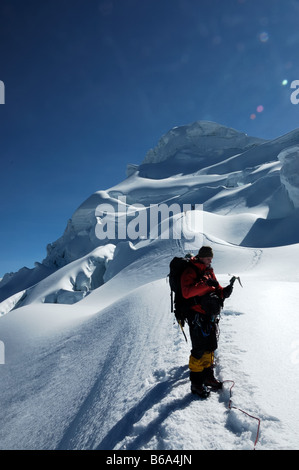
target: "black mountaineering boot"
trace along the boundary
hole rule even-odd
[[[210,392],[207,388],[203,382],[204,376],[203,372],[190,372],[191,387],[191,391],[192,393],[197,395],[201,398],[205,399],[209,396]]]
[[[210,392],[206,386],[202,384],[203,385],[195,384],[191,384],[191,391],[192,393],[197,395],[201,398],[205,399],[206,398],[210,395]]]
[[[209,367],[209,368],[204,369],[203,374],[203,384],[210,388],[212,391],[216,391],[222,389],[223,383],[215,378],[213,370],[213,367]]]

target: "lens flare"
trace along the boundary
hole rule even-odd
[[[269,39],[269,35],[268,33],[264,31],[265,32],[260,33],[259,36],[259,40],[262,42],[267,42]]]

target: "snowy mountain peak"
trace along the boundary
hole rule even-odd
[[[148,151],[142,164],[154,163],[158,163],[173,157],[180,156],[181,158],[189,156],[194,158],[206,155],[210,158],[212,154],[223,155],[224,149],[246,149],[250,147],[264,142],[264,140],[249,136],[232,128],[227,127],[214,122],[206,121],[197,121],[188,125],[175,127],[161,137],[156,147]]]
[[[107,265],[123,266],[130,262],[128,252],[135,258],[138,243],[148,243],[153,247],[148,226],[138,233],[138,207],[142,206],[142,215],[145,222],[151,219],[150,207],[169,206],[175,202],[181,213],[185,212],[185,206],[202,205],[204,210],[204,234],[233,244],[249,247],[267,247],[297,243],[299,239],[297,227],[299,200],[298,163],[299,131],[295,130],[272,141],[265,141],[213,122],[198,121],[191,124],[173,128],[161,138],[156,147],[148,152],[141,166],[131,166],[128,178],[111,188],[95,192],[81,204],[71,217],[62,236],[47,247],[47,257],[33,269],[22,268],[18,273],[6,275],[0,283],[0,302],[14,295],[29,289],[57,271],[63,276],[62,268],[81,259],[82,264],[81,275],[77,263],[73,270],[72,279],[67,279],[53,292],[48,292],[38,297],[45,300],[61,298],[56,294],[63,289],[64,299],[76,299],[87,294],[85,289],[81,294],[77,292],[78,279],[93,279],[91,274],[87,276],[86,266],[90,264],[89,273],[101,271]],[[97,234],[104,222],[106,210],[115,221],[115,230],[110,231],[108,238],[100,239]],[[112,244],[113,260],[97,251],[97,256],[89,256],[94,250]],[[2,313],[20,301],[18,296],[2,307]],[[136,235],[133,240],[128,231],[128,225]],[[92,280],[90,286],[100,286]],[[71,289],[70,295],[65,294],[66,289]],[[105,279],[103,273],[97,279]],[[102,215],[99,207],[105,208]],[[137,221],[134,227],[134,215]],[[120,232],[126,235],[119,237]]]
[[[5,276],[0,284],[0,342],[0,384],[1,408],[0,449],[25,450],[188,450],[244,450],[255,448],[263,450],[298,449],[299,436],[298,377],[299,349],[298,285],[299,219],[299,133],[294,132],[273,141],[261,142],[219,125],[201,122],[175,129],[163,137],[148,161],[133,170],[129,177],[112,188],[94,193],[75,211],[60,239],[48,246],[48,258],[31,270],[23,267],[18,273]],[[171,259],[189,252],[196,253],[202,244],[213,246],[213,267],[220,284],[225,287],[233,274],[241,277],[242,287],[237,283],[221,311],[219,345],[215,353],[215,371],[224,384],[223,389],[204,402],[191,397],[188,364],[191,342],[186,324],[187,345],[171,311],[170,288],[166,281]],[[176,235],[151,237],[152,214],[163,207],[167,214],[152,224],[167,233],[167,225],[177,230]],[[104,226],[110,236],[101,240],[96,234]]]

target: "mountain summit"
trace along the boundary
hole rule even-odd
[[[127,178],[113,187],[93,193],[72,215],[62,236],[48,246],[47,257],[33,269],[22,268],[19,272],[6,275],[0,285],[0,382],[1,410],[0,449],[190,450],[195,449],[252,449],[254,441],[257,449],[298,449],[299,436],[298,377],[298,318],[299,186],[298,176],[299,148],[299,130],[270,141],[256,139],[214,123],[201,121],[169,131],[139,165],[129,165]],[[216,358],[217,375],[224,383],[223,391],[210,397],[205,403],[194,400],[190,393],[188,370],[189,346],[175,323],[170,307],[170,291],[167,278],[172,257],[198,252],[201,245],[210,245],[214,251],[213,267],[221,286],[226,286],[233,275],[240,277],[243,288],[236,283],[233,294],[225,303],[221,315],[221,331]],[[228,409],[231,383],[235,384],[232,400],[238,406]],[[258,443],[256,421],[250,417],[259,417],[261,425]]]
[[[141,165],[129,165],[128,177],[114,187],[94,193],[76,210],[69,221],[62,237],[48,245],[46,258],[33,269],[23,268],[18,272],[5,275],[0,285],[0,301],[27,289],[59,269],[80,258],[85,257],[95,249],[108,244],[115,246],[121,241],[117,237],[101,240],[97,236],[97,224],[101,223],[101,219],[96,212],[98,207],[104,204],[111,206],[117,213],[120,209],[120,198],[122,198],[123,210],[127,212],[137,204],[143,204],[147,209],[154,204],[169,204],[174,201],[178,204],[202,205],[206,215],[215,214],[222,216],[224,225],[229,223],[227,216],[239,215],[246,222],[239,238],[229,237],[226,241],[245,246],[258,246],[263,247],[294,243],[299,241],[297,226],[298,222],[299,190],[298,174],[299,148],[299,129],[271,141],[262,140],[213,122],[199,121],[183,126],[173,128],[161,138],[156,147],[148,151]],[[95,262],[96,265],[107,262],[106,255]],[[95,285],[100,285],[103,276],[99,276]],[[104,266],[93,269],[97,271],[106,271]],[[74,300],[81,297],[71,296]],[[215,236],[219,236],[209,227]],[[238,224],[238,219],[233,223]]]

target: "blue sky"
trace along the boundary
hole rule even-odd
[[[68,220],[77,207],[94,191],[106,189],[123,180],[127,163],[140,163],[146,154],[170,128],[203,119],[215,121],[258,137],[275,138],[298,127],[299,107],[290,102],[290,82],[299,79],[298,49],[299,43],[299,0],[16,0],[0,0],[0,79],[5,83],[5,104],[0,106],[0,155],[1,163],[0,208],[0,275],[26,266],[31,267],[46,256],[46,245],[61,236]]]

